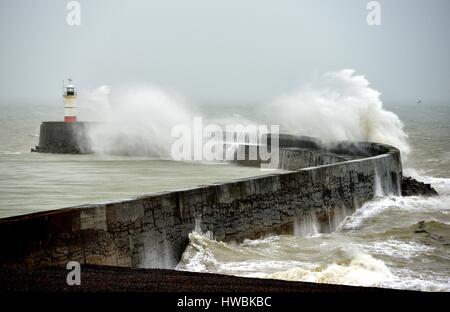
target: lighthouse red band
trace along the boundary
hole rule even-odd
[[[66,80],[68,81],[63,81],[63,89],[64,111],[64,121],[69,123],[76,122],[77,120],[77,109],[76,104],[77,94],[74,86],[71,79]]]
[[[70,122],[68,123],[72,122],[76,122],[77,121],[77,117],[75,116],[64,116],[64,121],[66,122]]]

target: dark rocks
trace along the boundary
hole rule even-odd
[[[450,246],[450,236],[447,225],[436,221],[420,221],[414,225],[413,224],[414,234],[418,235],[418,237],[413,238],[424,245],[434,246],[442,244],[444,246]]]
[[[403,177],[402,182],[401,188],[402,190],[402,196],[437,196],[438,194],[434,188],[432,188],[430,184],[427,184],[416,180],[410,177]]]
[[[419,234],[425,233],[426,234],[430,234],[425,228],[425,221],[421,221],[417,224],[417,228],[414,232],[414,233]]]

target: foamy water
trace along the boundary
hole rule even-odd
[[[190,125],[192,121],[192,115],[186,102],[180,97],[158,88],[150,86],[144,86],[114,89],[107,86],[102,86],[91,91],[83,93],[80,102],[80,108],[83,112],[82,119],[100,121],[87,133],[93,150],[97,154],[108,155],[113,154],[137,156],[147,156],[163,158],[169,158],[171,143],[175,140],[171,136],[171,129],[177,125]]]
[[[372,88],[369,82],[364,76],[355,74],[354,70],[347,69],[336,72],[327,73],[309,85],[305,86],[294,92],[280,97],[267,106],[274,119],[278,120],[289,133],[319,137],[326,142],[334,142],[338,140],[381,142],[395,146],[401,150],[404,155],[408,154],[410,150],[406,134],[403,129],[403,124],[396,114],[384,108],[378,91]]]
[[[218,242],[211,238],[211,234],[205,236],[200,233],[191,233],[190,242],[177,268],[182,270],[217,273],[242,276],[326,283],[421,290],[426,291],[450,291],[450,196],[442,196],[434,198],[414,197],[407,198],[391,196],[386,198],[377,198],[361,207],[356,213],[343,221],[337,231],[333,233],[304,236],[285,235],[256,240],[247,240],[240,244]]]

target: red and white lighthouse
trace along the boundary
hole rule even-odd
[[[76,122],[77,120],[77,116],[76,118],[77,113],[76,102],[77,94],[74,86],[71,79],[68,79],[63,81],[63,91],[64,113],[64,121],[67,122]]]

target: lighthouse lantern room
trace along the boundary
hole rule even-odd
[[[64,112],[64,121],[67,122],[76,122],[77,120],[77,116],[76,118],[77,112],[76,103],[77,93],[75,92],[75,88],[73,84],[71,79],[68,79],[63,81],[63,90]]]

